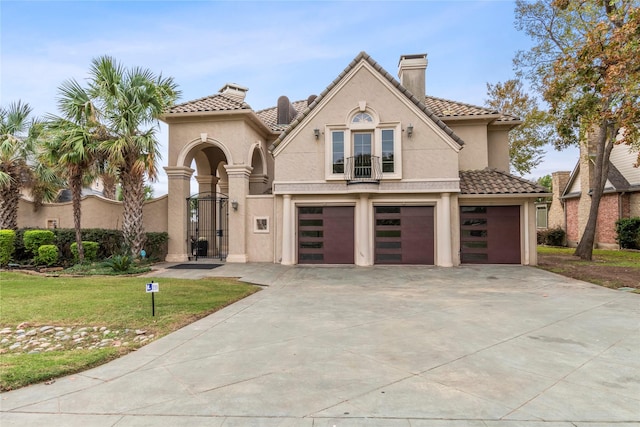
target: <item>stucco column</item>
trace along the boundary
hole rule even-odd
[[[293,240],[294,236],[293,229],[294,231],[293,216],[293,207],[291,197],[292,196],[288,194],[283,195],[283,223],[282,234],[283,238],[282,247],[282,254],[281,265],[291,265],[295,264],[294,259],[294,244]]]
[[[195,177],[198,184],[198,193],[209,193],[216,194],[216,186],[219,180],[220,179],[212,175],[199,175]]]
[[[369,222],[369,214],[368,193],[361,193],[358,201],[356,205],[356,228],[355,232],[356,244],[356,249],[355,264],[361,266],[368,266],[373,265],[373,262],[371,254],[371,236]]]
[[[451,208],[450,193],[442,193],[440,201],[438,204],[437,235],[437,265],[444,267],[453,267],[452,256],[452,243],[451,220]]]
[[[226,165],[225,167],[228,177],[228,195],[230,204],[229,215],[229,252],[227,256],[226,261],[230,263],[246,263],[248,259],[246,251],[247,220],[246,197],[249,193],[249,178],[251,174],[252,168],[245,165]],[[233,209],[234,202],[237,202],[237,209]]]
[[[188,212],[187,207],[187,199],[190,194],[190,180],[194,170],[188,167],[180,166],[174,167],[163,167],[168,177],[168,234],[169,238],[168,243],[168,252],[165,260],[168,262],[183,262],[188,260],[187,233]]]

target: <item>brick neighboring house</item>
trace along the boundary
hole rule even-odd
[[[616,249],[620,247],[616,241],[615,223],[619,218],[640,217],[640,169],[633,166],[637,159],[637,152],[632,151],[628,145],[618,145],[613,148],[610,158],[610,164],[608,178],[600,204],[595,240],[595,247],[600,248]],[[588,219],[591,200],[590,191],[594,165],[586,144],[581,144],[580,149],[580,159],[572,172],[560,171],[552,174],[553,190],[553,198],[549,212],[549,228],[561,227],[567,232],[567,244],[572,247],[577,246]]]

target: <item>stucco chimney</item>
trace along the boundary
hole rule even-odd
[[[286,96],[279,96],[277,103],[277,124],[290,124],[294,120],[297,115],[297,111],[293,105]]]
[[[398,75],[400,79],[400,83],[422,102],[424,102],[424,98],[426,94],[426,70],[428,62],[427,59],[427,53],[421,54],[404,55],[400,56]]]
[[[226,83],[218,92],[221,93],[239,97],[244,101],[246,94],[249,89],[246,87],[241,86],[235,83]]]

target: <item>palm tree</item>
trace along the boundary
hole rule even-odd
[[[159,157],[158,144],[156,137],[159,115],[178,98],[179,92],[173,79],[154,75],[149,69],[137,68],[126,69],[111,57],[103,56],[92,61],[89,92],[100,112],[100,120],[106,127],[112,136],[101,143],[101,147],[107,154],[109,165],[118,173],[118,180],[122,187],[123,203],[123,235],[132,255],[137,256],[143,248],[145,237],[142,216],[142,210],[145,198],[144,186],[146,177],[153,182],[157,177],[156,161]]]
[[[57,191],[56,176],[42,164],[37,163],[35,156],[35,142],[42,127],[38,121],[29,117],[32,111],[31,107],[26,103],[20,101],[9,104],[8,108],[0,108],[0,201],[0,229],[17,229],[17,218],[18,204],[22,189],[30,188],[37,207],[40,201],[53,199]]]
[[[100,136],[105,137],[106,133],[96,119],[96,111],[87,92],[74,80],[68,80],[59,87],[58,107],[63,117],[49,116],[46,128],[45,137],[42,141],[43,156],[46,160],[66,181],[71,190],[75,235],[79,263],[84,262],[84,251],[81,235],[81,205],[82,189],[85,183],[93,178],[90,172],[95,168]]]

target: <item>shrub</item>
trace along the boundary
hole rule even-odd
[[[105,265],[111,268],[117,272],[124,272],[128,270],[132,265],[132,258],[128,255],[114,255],[105,261]]]
[[[40,246],[45,245],[50,245],[54,244],[55,240],[55,234],[50,230],[35,230],[28,230],[24,232],[23,240],[25,249],[29,252],[35,257],[39,256],[38,255],[38,250]]]
[[[538,231],[537,240],[538,244],[542,244],[550,246],[565,246],[566,242],[566,232],[560,227],[556,228]]]
[[[628,249],[640,249],[640,217],[634,217],[632,218],[621,218],[616,221],[616,240],[619,244],[621,248]]]
[[[82,241],[84,252],[84,260],[88,262],[95,261],[97,257],[99,247],[99,243],[91,241]],[[74,262],[78,262],[78,256],[77,243],[75,242],[70,245],[70,250],[73,256]]]
[[[38,249],[38,254],[34,260],[37,265],[43,264],[49,266],[55,265],[58,261],[58,248],[54,245],[47,244],[41,245]]]
[[[167,253],[168,233],[164,232],[146,232],[146,242],[145,249],[147,254],[147,258],[152,259],[164,259]]]
[[[14,230],[0,230],[0,265],[7,265],[12,258],[15,250],[15,240],[16,234]]]

